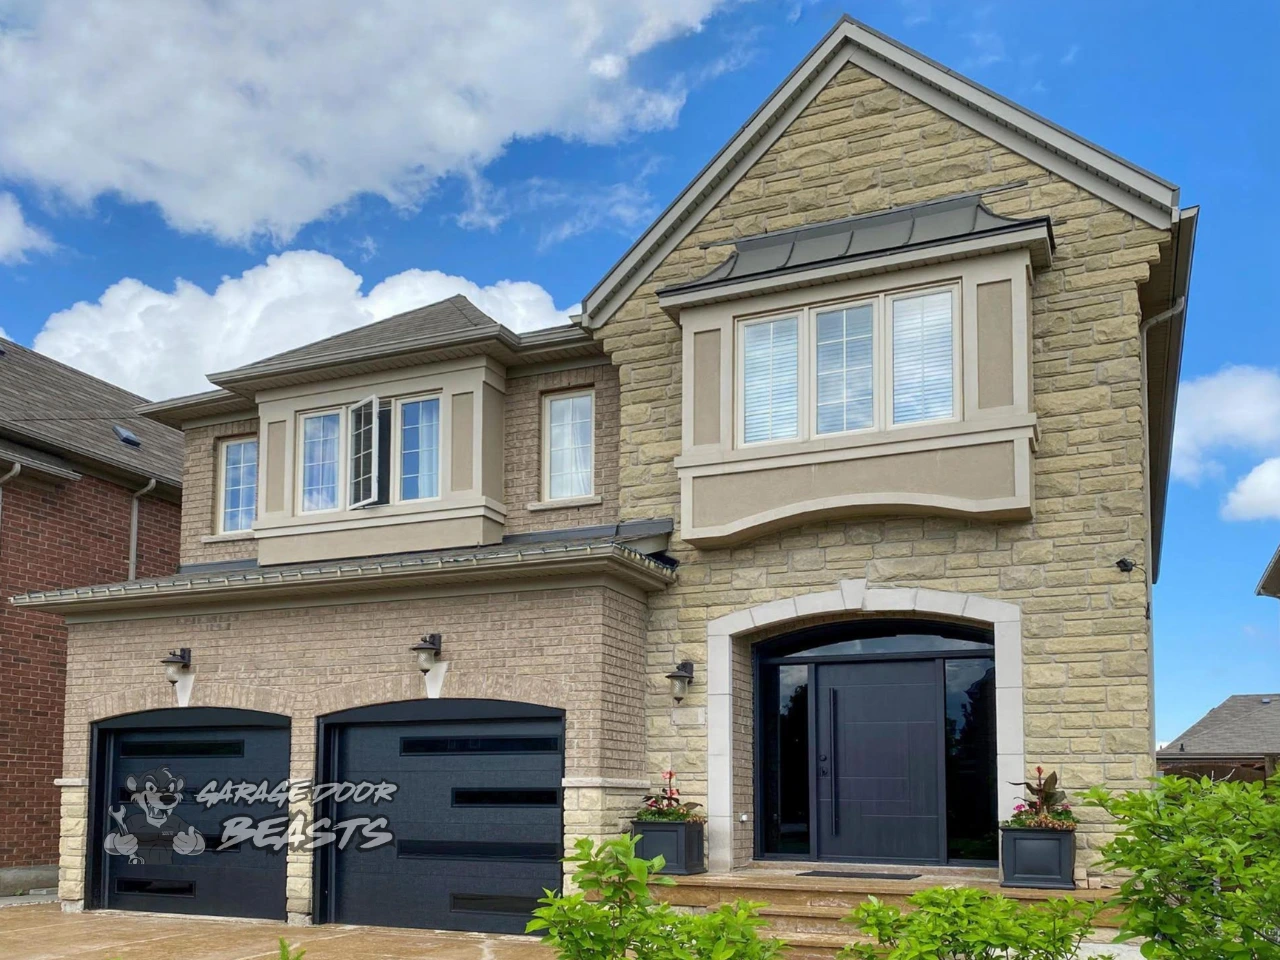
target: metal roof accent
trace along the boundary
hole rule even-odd
[[[658,290],[659,297],[725,285],[743,280],[768,278],[823,266],[833,266],[901,251],[924,249],[965,239],[1003,234],[1042,225],[1047,232],[1049,249],[1053,246],[1052,230],[1047,217],[1019,220],[991,213],[977,194],[967,194],[738,239],[733,254],[698,280]]]

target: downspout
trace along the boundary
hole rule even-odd
[[[155,488],[157,481],[152,477],[145,486],[132,494],[128,577],[128,581],[136,580],[139,516],[139,501],[141,497],[149,493]]]
[[[4,475],[0,477],[0,520],[2,520],[3,494],[3,487],[16,478],[21,473],[22,465],[15,462],[10,470]],[[0,526],[1,531],[3,526]]]

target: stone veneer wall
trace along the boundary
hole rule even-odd
[[[518,533],[616,522],[618,513],[618,464],[616,455],[619,427],[618,374],[605,358],[597,365],[507,379],[504,458],[505,476],[504,493],[507,511],[506,533]],[[595,493],[601,500],[601,504],[531,511],[528,506],[541,501],[543,428],[542,415],[543,397],[547,394],[591,387],[595,393]]]
[[[870,75],[847,64],[721,202],[691,232],[597,335],[619,371],[621,388],[620,517],[679,516],[679,485],[673,459],[681,450],[681,341],[679,327],[657,307],[656,289],[700,276],[732,249],[705,243],[1025,181],[985,198],[991,210],[1010,217],[1051,216],[1058,247],[1053,268],[1036,273],[1033,290],[1034,401],[1041,435],[1034,463],[1034,521],[998,523],[910,516],[809,524],[731,548],[698,551],[674,537],[670,553],[681,562],[678,585],[652,597],[648,644],[648,772],[675,767],[691,799],[706,793],[705,686],[696,684],[683,706],[674,709],[661,677],[679,660],[692,659],[705,678],[707,621],[764,602],[832,588],[842,577],[984,595],[1018,604],[1023,613],[1026,758],[1061,772],[1067,787],[1137,787],[1153,774],[1149,592],[1141,571],[1122,575],[1113,565],[1119,556],[1145,558],[1148,532],[1139,331],[1139,288],[1170,238]],[[1084,810],[1084,863],[1105,835],[1104,824]],[[737,716],[734,756],[751,756],[751,717]],[[736,851],[738,861],[750,855],[750,842]]]
[[[257,436],[260,422],[254,417],[187,429],[185,433],[185,452],[183,474],[183,498],[181,540],[181,563],[192,564],[256,558],[256,545],[252,539],[238,539],[204,542],[204,538],[211,537],[216,529],[217,467],[220,441],[228,438]]]
[[[382,602],[371,601],[70,624],[62,792],[60,896],[73,910],[84,898],[86,799],[91,722],[111,716],[176,705],[157,660],[178,644],[191,647],[196,674],[190,704],[262,710],[292,716],[291,779],[313,778],[316,758],[315,717],[355,706],[423,697],[424,685],[409,648],[428,627],[446,636],[443,658],[449,664],[441,696],[500,699],[543,704],[566,710],[566,842],[618,832],[622,815],[636,809],[648,783],[638,778],[643,766],[643,653],[645,605],[632,591],[603,585],[557,585],[549,580],[546,587]],[[303,922],[311,913],[311,854],[297,852],[288,858],[288,909],[292,919]],[[310,816],[309,802],[290,808]]]

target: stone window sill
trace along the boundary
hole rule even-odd
[[[549,501],[530,503],[525,506],[529,512],[538,512],[550,510],[602,505],[602,496],[597,496],[570,498]]]
[[[230,533],[207,535],[201,536],[201,543],[205,544],[209,544],[229,542],[246,541],[255,539],[255,533],[251,530],[247,531],[238,531]]]

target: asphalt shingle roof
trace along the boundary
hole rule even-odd
[[[182,484],[183,433],[138,415],[136,410],[146,399],[7,340],[0,340],[0,438],[74,462],[91,462],[108,468],[153,478],[174,486]],[[139,448],[122,442],[112,428],[117,425],[128,429],[142,441]]]
[[[1181,756],[1230,757],[1253,757],[1280,754],[1280,694],[1233,695],[1213,709],[1180,736],[1172,740],[1158,755],[1162,758],[1175,758]]]
[[[988,210],[976,194],[925,202],[874,213],[734,240],[735,252],[704,276],[692,282],[665,289],[659,293],[688,290],[866,258],[911,248],[924,247],[1047,223],[1043,218],[1028,220],[1007,219]]]

